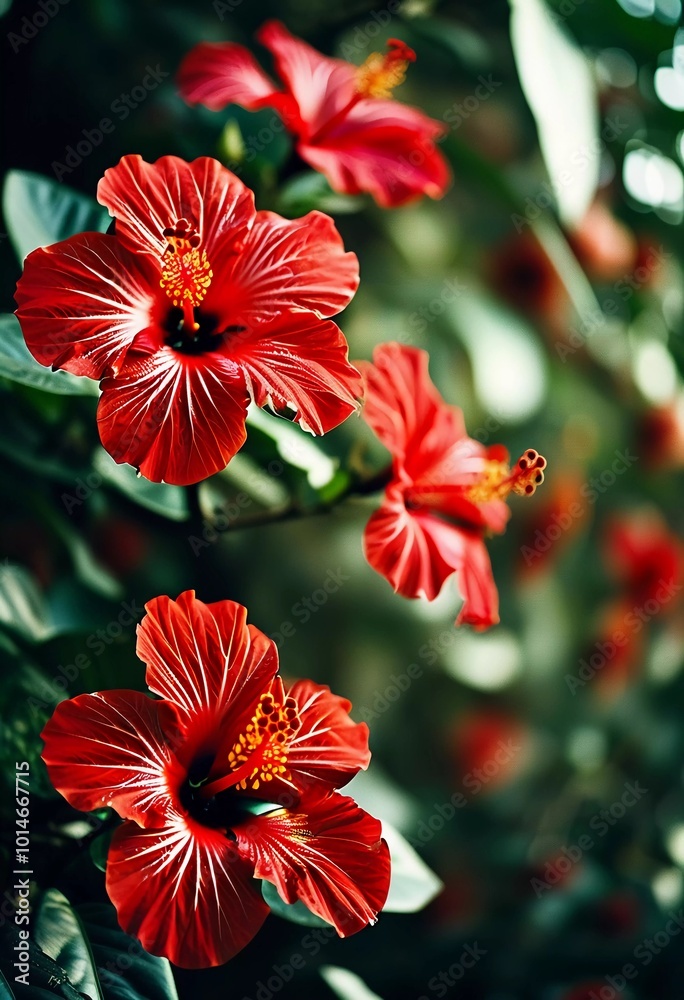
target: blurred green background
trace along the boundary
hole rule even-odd
[[[463,408],[470,435],[517,453],[532,446],[548,458],[547,482],[530,502],[514,498],[510,528],[489,546],[501,601],[501,625],[484,634],[452,629],[459,602],[453,580],[434,604],[403,601],[363,561],[361,532],[378,498],[352,499],[323,514],[243,528],[235,520],[241,494],[246,518],[294,502],[308,512],[334,497],[349,470],[381,468],[387,457],[359,419],[316,441],[283,422],[256,415],[244,450],[227,469],[195,490],[150,486],[113,464],[98,445],[93,394],[58,394],[0,365],[2,524],[0,529],[1,777],[7,784],[0,862],[9,878],[14,761],[29,759],[34,774],[32,825],[36,893],[55,885],[76,905],[106,902],[102,873],[91,860],[82,819],[51,791],[39,760],[41,726],[61,697],[112,687],[145,688],[133,628],[145,600],[193,587],[204,601],[229,598],[246,604],[252,622],[278,641],[284,673],[330,683],[371,726],[372,771],[350,791],[404,834],[445,885],[442,893],[418,914],[383,914],[377,926],[347,941],[306,942],[309,930],[272,916],[256,940],[226,967],[205,972],[174,971],[180,998],[364,997],[359,984],[333,987],[320,976],[321,965],[348,968],[385,1000],[447,996],[495,999],[681,998],[684,964],[681,933],[684,851],[684,630],[681,623],[683,396],[684,41],[680,0],[404,1],[400,5],[302,0],[220,3],[70,0],[30,37],[37,3],[13,2],[2,18],[5,86],[3,171],[32,171],[54,182],[37,192],[24,175],[11,175],[0,247],[2,311],[10,313],[18,274],[16,226],[55,238],[55,181],[93,198],[98,178],[125,153],[216,156],[234,168],[257,193],[257,206],[296,216],[315,206],[329,212],[361,262],[362,287],[341,320],[353,358],[369,358],[376,343],[393,339],[429,350],[432,376],[447,400]],[[198,41],[231,39],[252,46],[255,29],[272,15],[324,52],[360,63],[389,37],[402,37],[419,55],[397,97],[446,123],[442,149],[453,167],[454,184],[446,199],[383,212],[366,199],[335,196],[291,154],[289,139],[258,140],[272,113],[191,109],[178,98],[172,78],[184,54]],[[76,164],[68,152],[107,115],[117,127]],[[128,97],[150,68],[162,79],[141,101]],[[306,963],[287,983],[279,972],[297,952]],[[250,163],[242,158],[251,141],[263,147]],[[330,573],[341,585],[321,600]]]

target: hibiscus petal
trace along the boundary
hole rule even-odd
[[[362,416],[396,460],[402,463],[416,451],[422,451],[426,437],[433,443],[428,451],[436,457],[444,454],[445,448],[451,448],[455,441],[466,435],[461,411],[448,407],[431,381],[428,370],[428,352],[389,341],[376,347],[373,354],[373,363],[363,362],[358,364],[365,382],[365,398]],[[441,409],[451,414],[449,422],[435,426]]]
[[[190,105],[201,104],[214,111],[218,111],[230,104],[237,104],[249,110],[256,110],[270,103],[275,96],[283,96],[270,78],[265,74],[249,51],[241,45],[229,43],[201,43],[195,46],[183,60],[178,72],[177,81],[181,96]]]
[[[400,486],[391,484],[386,493],[385,503],[370,518],[364,533],[364,551],[369,564],[388,580],[397,592],[408,598],[423,596],[430,600],[437,597],[446,579],[456,571],[459,590],[465,601],[456,624],[468,623],[485,628],[498,622],[498,597],[486,548],[480,534],[455,527],[427,514],[409,512],[405,507]]]
[[[469,624],[479,630],[483,630],[499,622],[498,605],[498,595],[493,578],[490,559],[483,540],[476,536],[464,535],[462,540],[461,555],[461,563],[457,577],[458,588],[463,598],[463,604],[456,620],[456,625]]]
[[[116,462],[132,464],[149,480],[180,485],[196,483],[223,469],[244,443],[247,396],[243,378],[235,363],[214,352],[198,355],[180,353],[168,347],[161,347],[154,354],[130,351],[117,378],[106,378],[101,385],[103,390],[98,409],[98,424],[102,443]]]
[[[325,782],[330,788],[346,784],[360,769],[366,769],[370,760],[370,753],[368,745],[368,726],[364,723],[355,723],[348,714],[352,704],[347,700],[331,693],[329,688],[307,680],[298,680],[289,687],[287,694],[296,700],[301,727],[289,745],[287,756],[287,765],[293,776],[294,783],[301,789],[315,783]]]
[[[297,104],[302,121],[301,130],[310,136],[314,135],[351,103],[355,95],[356,85],[356,67],[342,60],[326,57],[301,40],[291,35],[282,23],[274,20],[264,24],[257,34],[257,39],[272,53],[278,74],[285,81]]]
[[[297,220],[286,220],[273,212],[257,212],[256,221],[238,258],[227,258],[225,273],[215,267],[215,278],[207,298],[206,309],[211,310],[213,299],[230,302],[230,309],[250,323],[256,323],[273,318],[284,310],[295,309],[309,310],[318,316],[327,318],[338,313],[349,303],[359,284],[358,259],[354,253],[344,251],[343,243],[332,219],[316,210]]]
[[[449,165],[433,141],[444,133],[444,125],[399,102],[366,98],[359,102],[328,131],[311,142],[301,141],[297,151],[311,166],[325,174],[334,189],[350,195],[368,191],[382,207],[398,207],[425,195],[434,198],[442,198],[452,178]]]
[[[223,964],[241,950],[257,933],[269,912],[252,874],[251,865],[242,859],[223,831],[202,826],[191,819],[175,814],[163,829],[143,830],[131,823],[126,823],[115,832],[109,852],[106,873],[107,891],[117,910],[119,922],[125,931],[137,937],[147,952],[167,958],[181,968],[198,969]]]
[[[135,337],[149,325],[159,286],[159,273],[150,262],[130,254],[114,237],[95,233],[83,233],[46,248],[39,248],[28,255],[16,292],[17,313],[29,351],[42,364],[99,380],[105,373],[116,372]]]
[[[272,405],[276,409],[288,408],[295,411],[294,419],[306,430],[316,434],[323,434],[337,426],[356,410],[362,390],[360,374],[347,360],[348,350],[346,340],[337,326],[329,320],[319,321],[308,313],[283,312],[271,322],[250,328],[233,343],[228,342],[227,352],[244,370],[249,391],[258,406]]]
[[[171,806],[168,781],[176,766],[172,749],[180,740],[179,718],[173,706],[156,701],[138,692],[113,690],[104,693],[84,694],[60,703],[41,734],[46,746],[42,754],[53,784],[75,809],[89,811],[107,806],[113,808],[124,818],[132,820],[143,826],[160,826]]]
[[[175,226],[180,219],[185,219],[199,232],[201,249],[206,250],[210,265],[228,246],[238,250],[254,220],[255,212],[253,194],[236,176],[211,157],[201,157],[189,163],[175,156],[163,156],[151,165],[136,154],[123,156],[118,165],[107,170],[98,185],[97,198],[116,219],[116,236],[132,251],[150,253],[159,261],[167,248],[169,240],[163,234],[164,229]]]
[[[164,595],[146,603],[146,615],[138,627],[137,655],[147,664],[146,682],[151,690],[179,707],[198,729],[216,730],[225,716],[229,714],[232,742],[238,733],[244,716],[251,715],[260,695],[268,690],[278,668],[277,648],[273,642],[256,628],[246,623],[247,610],[241,605],[229,600],[206,604],[195,598],[194,591],[185,591],[174,601]]]
[[[303,798],[296,812],[281,810],[254,818],[249,825],[235,827],[238,849],[254,863],[255,875],[274,884],[282,898],[290,904],[300,899],[311,911],[334,925],[340,936],[346,937],[375,922],[388,894],[390,877],[390,857],[387,845],[381,838],[381,823],[359,808],[351,798],[334,793],[328,795],[313,793]]]

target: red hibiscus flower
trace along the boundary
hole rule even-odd
[[[147,665],[146,681],[160,701],[135,691],[120,690],[82,695],[61,703],[44,729],[44,758],[54,785],[76,809],[91,810],[109,805],[126,821],[114,833],[107,864],[106,885],[124,930],[137,936],[147,950],[188,969],[225,963],[252,939],[269,913],[257,878],[272,882],[285,902],[300,900],[345,936],[373,923],[389,892],[390,862],[380,823],[336,790],[369,762],[368,728],[349,719],[350,703],[306,679],[285,686],[279,676],[276,645],[246,620],[246,608],[228,600],[206,606],[189,590],[175,601],[160,596],[146,605],[147,614],[138,628],[138,654]]]
[[[435,140],[445,132],[444,125],[429,118],[416,109],[391,100],[392,90],[403,82],[408,65],[415,60],[415,53],[400,40],[389,39],[387,55],[373,53],[362,66],[323,56],[307,44],[291,35],[281,23],[269,20],[259,31],[256,38],[271,52],[285,88],[281,91],[261,69],[248,50],[234,43],[201,43],[188,54],[179,70],[178,82],[181,94],[189,104],[202,104],[216,112],[233,103],[254,111],[266,106],[274,108],[297,139],[297,153],[315,169],[323,173],[334,189],[351,195],[369,191],[380,205],[391,208],[423,196],[442,197],[451,179],[448,165],[435,146]]]
[[[396,591],[406,597],[435,599],[447,577],[455,572],[464,602],[456,623],[486,628],[498,622],[498,597],[484,540],[486,532],[503,532],[510,513],[505,501],[511,491],[530,496],[543,480],[546,461],[533,450],[526,451],[511,471],[504,446],[486,447],[466,435],[461,410],[445,403],[429,379],[427,352],[391,343],[378,346],[374,353],[374,363],[360,363],[366,386],[365,419],[393,456],[392,476],[381,508],[373,514],[365,530],[365,555],[372,567],[388,579]]]
[[[149,165],[137,156],[126,156],[99,181],[98,198],[116,219],[115,235],[84,233],[29,254],[17,289],[18,315],[29,350],[40,363],[103,381],[97,417],[102,443],[116,461],[132,463],[147,479],[183,485],[198,481],[222,469],[243,444],[248,400],[289,413],[307,430],[320,435],[341,423],[355,408],[361,385],[357,372],[348,364],[346,340],[331,319],[351,300],[359,281],[356,256],[345,252],[332,220],[318,211],[291,222],[267,211],[255,211],[252,192],[216,161],[205,157],[189,163],[168,155]]]
[[[655,510],[646,509],[612,517],[605,530],[604,551],[605,559],[612,574],[622,587],[625,600],[648,612],[652,615],[662,610],[667,605],[677,603],[671,599],[681,591],[680,581],[684,567],[684,548],[680,539],[670,531],[660,514]]]

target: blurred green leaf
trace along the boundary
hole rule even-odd
[[[264,899],[273,913],[293,923],[305,926],[318,927],[330,927],[329,923],[313,913],[300,901],[290,904],[283,901],[274,885],[263,879],[262,884],[262,894]]]
[[[67,899],[57,889],[49,889],[42,897],[34,925],[34,938],[40,949],[62,967],[77,990],[89,996],[93,1000],[105,1000],[96,969],[95,960],[86,934],[80,920]]]
[[[10,988],[8,983],[1,971],[0,972],[0,1000],[15,1000],[13,992]]]
[[[308,172],[297,176],[286,182],[281,188],[278,201],[277,210],[289,217],[299,217],[313,210],[318,210],[332,214],[347,214],[359,211],[365,206],[366,201],[363,197],[340,194],[333,191],[325,177],[317,172]]]
[[[443,890],[443,884],[400,833],[389,824],[382,822],[383,838],[387,841],[391,856],[391,880],[388,898],[383,908],[383,912],[408,913],[423,909]]]
[[[511,39],[521,85],[537,125],[540,145],[561,218],[564,223],[571,225],[581,220],[593,199],[598,183],[601,153],[601,144],[598,133],[598,104],[595,83],[586,57],[551,16],[544,0],[511,0]]]
[[[14,314],[2,314],[0,318],[0,377],[47,392],[63,395],[79,395],[96,396],[100,394],[97,382],[87,377],[79,377],[63,371],[54,371],[38,363],[28,351],[19,322]]]
[[[182,521],[189,517],[189,513],[185,490],[181,487],[152,482],[137,474],[132,466],[115,462],[103,448],[97,448],[93,460],[93,469],[108,483],[139,505],[171,520]]]
[[[30,172],[14,170],[7,174],[3,191],[3,212],[9,235],[20,262],[34,249],[52,244],[81,232],[105,232],[112,221],[108,213],[92,199],[69,188],[55,180]]]
[[[321,966],[320,974],[331,990],[342,1000],[382,1000],[376,992],[371,991],[359,976],[348,970],[334,966]]]
[[[48,638],[54,631],[48,622],[48,610],[42,594],[30,573],[23,567],[6,563],[0,567],[0,623],[29,641],[39,642]]]

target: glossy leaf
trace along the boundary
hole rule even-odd
[[[62,371],[54,371],[38,363],[28,351],[18,320],[13,314],[3,314],[0,318],[0,377],[46,392],[62,395],[74,395],[97,396],[99,391],[97,382],[85,377],[78,377]]]
[[[8,173],[3,190],[3,212],[9,235],[20,262],[34,249],[60,241],[80,232],[105,232],[111,222],[109,214],[93,199],[79,193],[53,179],[30,172],[15,170]]]

